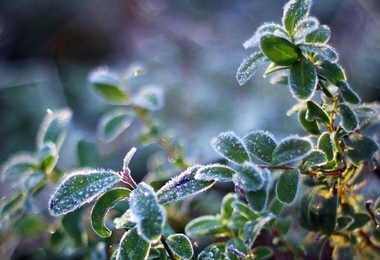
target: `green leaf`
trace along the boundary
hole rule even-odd
[[[255,260],[264,259],[266,259],[273,255],[273,252],[271,248],[267,246],[256,246],[252,251],[252,255],[253,255]]]
[[[269,82],[272,84],[278,84],[288,86],[289,82],[288,78],[289,78],[287,73],[282,73],[280,74],[279,74],[270,78]]]
[[[211,181],[213,180],[221,182],[228,182],[232,181],[232,178],[235,173],[236,175],[236,171],[229,167],[224,165],[218,164],[214,164],[210,165],[204,166],[198,169],[195,176],[195,179],[200,180],[207,181]]]
[[[194,219],[187,224],[185,228],[185,234],[191,237],[212,236],[224,236],[227,231],[221,219],[218,218],[214,216],[209,216],[205,215],[207,216],[202,216]]]
[[[292,223],[293,222],[291,217],[286,217],[285,219],[281,219],[277,218],[275,222],[275,225],[278,233],[280,237],[284,237],[285,238],[291,227]]]
[[[134,147],[132,147],[128,153],[126,155],[123,160],[123,170],[124,172],[128,172],[129,170],[129,164],[131,160],[137,149]]]
[[[17,179],[23,176],[26,176],[31,173],[37,169],[38,162],[37,157],[33,155],[28,153],[22,152],[21,153],[15,154],[9,157],[9,158],[6,162],[1,165],[1,169],[0,171],[1,175],[1,179],[2,181],[13,180]]]
[[[224,196],[224,197],[221,204],[221,215],[223,219],[228,221],[232,215],[234,211],[232,204],[233,203],[237,200],[236,195],[235,193],[229,193]]]
[[[311,150],[307,155],[307,156],[303,158],[300,164],[303,170],[304,169],[308,169],[309,167],[320,166],[325,164],[328,162],[325,154],[323,151],[315,149],[316,150]]]
[[[106,190],[122,179],[118,173],[109,170],[99,169],[101,170],[81,171],[75,172],[67,177],[56,190],[49,202],[49,210],[51,215],[58,216],[72,211],[91,201]]]
[[[312,32],[306,36],[306,42],[313,43],[325,43],[329,40],[331,33],[330,29],[328,26],[324,25],[320,25],[317,30]]]
[[[359,228],[361,228],[365,225],[370,221],[370,216],[369,218],[368,214],[362,213],[357,213],[353,215],[354,219],[354,220],[352,224],[348,227],[348,231],[353,231]]]
[[[298,110],[298,120],[301,126],[309,133],[313,135],[318,135],[320,132],[319,124],[314,120],[310,121],[306,119],[307,109],[307,107],[305,106]]]
[[[344,72],[340,65],[336,63],[331,63],[331,62],[327,60],[322,60],[324,61],[319,61],[315,63],[317,72],[318,75],[329,81],[335,85],[337,85],[339,81],[343,80],[347,80]]]
[[[123,229],[128,230],[136,226],[136,224],[132,222],[131,213],[130,215],[129,203],[128,205],[128,210],[125,211],[119,218],[115,218],[113,221],[114,224],[116,229]]]
[[[342,216],[337,219],[337,224],[336,231],[340,231],[346,228],[353,222],[353,218],[350,216]]]
[[[312,145],[310,141],[306,140],[306,139],[295,136],[290,136],[282,140],[280,144],[278,144],[273,153],[273,157],[271,165],[277,166],[275,165],[281,165],[293,162],[301,159],[306,156],[308,152],[312,149]]]
[[[68,108],[64,108],[54,112],[48,109],[48,115],[46,115],[41,125],[37,135],[37,146],[40,151],[45,143],[49,141],[53,142],[56,146],[57,150],[59,151],[65,137],[70,121],[72,117],[72,111]]]
[[[129,230],[130,231],[125,232],[120,241],[118,252],[116,258],[118,260],[134,260],[139,259],[144,260],[148,258],[149,251],[151,246],[151,244],[144,239],[139,235],[136,227],[133,228]]]
[[[235,229],[235,230],[239,229],[243,229],[245,224],[248,220],[247,218],[243,216],[238,213],[234,213],[228,221],[227,226],[230,229]]]
[[[313,63],[306,59],[303,59],[298,62],[294,63],[290,69],[289,82],[290,89],[294,97],[299,100],[306,100],[310,99],[313,95],[316,88],[317,82],[317,75],[315,67]]]
[[[288,40],[291,41],[289,36],[288,34],[281,25],[273,23],[266,23],[257,28],[257,29],[253,36],[242,45],[246,48],[246,49],[256,47],[259,45],[261,37],[262,37],[268,34],[272,34],[277,36]]]
[[[261,216],[256,212],[251,209],[247,204],[237,200],[232,205],[235,210],[239,214],[243,216],[248,220],[252,220],[257,218]]]
[[[111,208],[119,201],[129,196],[131,192],[129,189],[123,188],[116,188],[109,190],[104,193],[98,198],[93,207],[91,213],[91,224],[94,231],[101,237],[108,237],[111,235],[111,231],[105,226],[104,219],[106,214],[109,210]]]
[[[84,210],[80,209],[74,212],[71,212],[62,217],[61,222],[63,227],[65,231],[74,242],[76,246],[83,247],[86,243],[86,237],[83,224],[83,211]]]
[[[297,46],[302,50],[310,52],[316,54],[325,59],[333,63],[338,61],[338,55],[336,51],[331,47],[328,45],[320,43],[306,43],[302,44],[298,44]]]
[[[334,148],[333,141],[332,141],[330,133],[326,132],[325,132],[319,137],[318,141],[318,145],[317,143],[318,149],[319,149],[324,152],[328,161],[331,161],[334,157]]]
[[[211,141],[211,145],[214,150],[220,155],[230,161],[239,165],[244,163],[246,161],[250,161],[250,157],[246,148],[240,139],[235,133],[231,132],[225,132],[218,135],[218,137],[214,137]]]
[[[95,142],[89,141],[84,139],[80,139],[77,143],[77,153],[80,166],[83,167],[96,168],[98,165],[99,158],[97,150],[97,146]]]
[[[13,196],[6,202],[3,204],[2,202],[2,207],[0,213],[1,219],[3,219],[6,215],[9,219],[10,218],[16,213],[20,210],[21,210],[23,206],[26,199],[26,194],[25,194],[22,192],[19,193]]]
[[[282,70],[288,69],[291,67],[289,66],[284,66],[278,65],[272,62],[271,62],[264,73],[263,77],[265,78],[270,74],[277,71]]]
[[[164,211],[161,207],[158,202],[157,197],[152,187],[142,182],[143,183],[138,184],[137,188],[133,190],[130,196],[130,205],[131,215],[132,221],[136,223],[139,235],[148,242],[157,242],[163,232],[163,227],[165,219],[165,215]]]
[[[225,251],[226,259],[233,260],[239,260],[246,256],[248,252],[247,248],[242,239],[235,237],[237,238],[232,238],[228,240],[225,244]]]
[[[310,205],[313,198],[315,194],[321,190],[322,186],[316,186],[308,192],[303,195],[301,200],[300,207],[299,222],[300,226],[310,231],[319,231],[320,229],[317,224],[316,219],[316,215],[313,208]]]
[[[165,204],[173,201],[177,201],[199,193],[211,187],[216,181],[204,181],[195,179],[195,175],[198,169],[202,167],[199,165],[195,165],[190,167],[185,171],[171,180],[166,183],[157,193],[158,201],[161,204]]]
[[[319,23],[317,19],[313,17],[306,17],[297,23],[294,29],[293,38],[296,39],[297,43],[300,39],[301,40],[307,35],[317,30],[319,26]]]
[[[299,170],[297,169],[293,169],[295,170],[287,170],[283,172],[277,182],[276,187],[276,193],[277,197],[280,201],[284,203],[291,204],[294,200],[298,192],[300,181],[301,176]]]
[[[248,248],[251,248],[263,226],[268,222],[276,217],[274,214],[270,213],[267,216],[263,217],[250,221],[245,224],[243,232],[244,232],[244,239],[245,243]]]
[[[269,59],[261,52],[255,52],[242,62],[239,67],[237,71],[236,78],[240,86],[244,85],[255,73],[265,62],[269,61]]]
[[[21,184],[22,188],[27,190],[29,191],[31,190],[41,183],[44,179],[46,175],[45,172],[34,172],[29,174],[23,178]]]
[[[102,116],[97,127],[97,132],[100,138],[105,142],[110,142],[120,135],[123,131],[129,127],[132,121],[135,117],[135,113],[132,110],[120,108],[117,108],[107,113]]]
[[[245,146],[250,154],[265,162],[270,163],[272,160],[272,154],[277,145],[276,141],[275,141],[273,136],[270,133],[262,131],[254,131],[244,136],[242,141]]]
[[[254,191],[247,191],[245,195],[249,205],[252,210],[260,212],[265,208],[269,195],[269,191],[272,184],[272,179],[271,172],[267,169],[263,169],[262,174],[264,181],[263,187],[261,189]]]
[[[337,213],[339,202],[339,197],[338,196],[334,196],[330,198],[326,198],[322,200],[316,210],[316,216],[317,216],[316,220],[318,225],[322,230],[326,232],[331,233],[335,230],[335,228],[337,221]]]
[[[290,0],[284,7],[284,11],[283,15],[282,22],[284,26],[291,36],[292,34],[293,36],[293,31],[297,23],[303,19],[308,15],[311,5],[312,0]]]
[[[360,102],[360,97],[352,90],[347,81],[343,80],[341,80],[337,83],[337,87],[338,87],[345,102],[352,104],[359,104]]]
[[[191,259],[194,253],[193,248],[191,242],[188,237],[182,234],[173,234],[166,239],[166,242],[169,247],[175,255],[181,258],[186,260]]]
[[[146,109],[150,111],[155,111],[160,109],[163,107],[164,101],[163,93],[162,89],[155,86],[145,86],[133,99],[133,105],[141,107]]]
[[[285,39],[274,35],[269,34],[262,37],[260,41],[260,47],[262,52],[266,55],[268,59],[275,63],[275,64],[283,66],[287,66],[293,64],[301,57],[301,53],[297,46]]]
[[[262,175],[262,170],[251,162],[245,162],[242,166],[241,170],[235,175],[233,177],[233,181],[235,185],[236,186],[245,191],[253,191],[258,190],[262,187],[264,183],[264,179]]]
[[[128,94],[120,87],[120,83],[118,79],[114,76],[108,73],[98,72],[100,73],[95,73],[90,76],[90,82],[92,87],[91,89],[95,95],[97,97],[101,100],[108,103],[118,105],[130,105],[130,98]]]
[[[330,124],[330,119],[328,115],[319,105],[312,101],[307,101],[307,105],[306,120],[310,121],[311,122],[317,119],[323,124],[326,126],[329,126]]]
[[[47,173],[50,173],[54,168],[57,162],[59,157],[57,148],[53,142],[49,141],[46,141],[40,149],[38,157],[39,157],[39,161],[40,167],[41,170]]]
[[[321,240],[319,241],[317,246],[316,251],[318,258],[319,259],[323,259],[323,250],[326,244],[329,240],[330,236],[327,236],[325,237]]]
[[[358,128],[359,124],[358,120],[354,112],[348,105],[341,103],[336,107],[336,111],[341,117],[341,122],[340,124],[345,131],[348,132],[352,132]]]

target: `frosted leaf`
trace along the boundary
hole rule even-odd
[[[146,109],[152,111],[158,110],[162,108],[164,101],[163,93],[162,89],[156,86],[145,86],[133,99],[132,104]]]
[[[245,223],[243,231],[244,235],[244,240],[247,248],[251,248],[257,237],[259,233],[265,224],[276,217],[274,214],[270,213],[267,215],[259,218]]]
[[[251,55],[251,56],[244,60],[243,61],[239,67],[236,76],[236,78],[240,86],[244,84],[252,77],[262,64],[270,60],[261,52],[256,52]]]
[[[161,204],[165,204],[173,201],[177,201],[199,193],[211,187],[216,181],[207,181],[199,180],[195,179],[195,175],[198,169],[202,167],[201,165],[195,165],[190,167],[185,171],[180,174],[169,181],[157,192],[158,202]]]
[[[45,173],[50,173],[54,168],[58,160],[59,154],[58,156],[58,151],[54,143],[50,141],[46,141],[40,149],[38,157],[39,157],[39,162],[41,170],[47,172]]]
[[[103,115],[100,120],[97,127],[97,132],[101,140],[105,142],[110,142],[120,135],[124,130],[128,128],[135,117],[135,113],[132,110],[123,108],[117,108]]]
[[[123,215],[118,218],[115,218],[113,222],[114,222],[116,230],[117,229],[124,229],[128,230],[135,226],[135,223],[133,223],[131,218],[130,209],[128,209]]]
[[[243,44],[244,48],[248,49],[249,48],[257,47],[259,44],[261,36],[262,37],[268,34],[272,34],[281,37],[290,41],[290,38],[288,34],[281,25],[273,23],[266,23],[257,28],[257,29],[253,36]]]
[[[256,212],[260,212],[265,209],[266,204],[269,196],[270,189],[272,185],[272,177],[271,172],[267,169],[262,169],[262,174],[264,181],[262,188],[255,191],[247,191],[245,195],[250,208]]]
[[[320,25],[317,30],[312,32],[306,36],[305,41],[313,43],[313,42],[318,43],[325,43],[330,39],[331,33],[330,29],[328,26],[324,25]]]
[[[289,204],[293,202],[298,192],[301,176],[300,172],[297,168],[293,170],[287,170],[283,172],[277,182],[276,187],[276,194],[279,201],[285,203]]]
[[[245,191],[254,191],[259,189],[263,187],[264,182],[264,178],[262,175],[262,170],[251,162],[245,162],[242,166],[242,168],[237,174],[233,176],[233,181],[235,185],[236,186]]]
[[[293,162],[301,159],[306,156],[308,152],[312,149],[312,143],[308,140],[304,138],[301,138],[297,136],[289,136],[281,141],[274,150],[273,154],[273,158],[271,164],[274,165],[281,165]]]
[[[327,60],[322,60],[324,61],[319,61],[315,63],[315,67],[317,71],[317,74],[322,77],[329,81],[335,85],[337,85],[339,81],[344,80],[346,80],[346,77],[344,71],[340,65],[336,63],[331,63],[331,62]]]
[[[310,167],[319,166],[321,166],[327,163],[328,161],[326,157],[326,154],[322,151],[317,149],[313,149],[308,153],[306,157],[304,157],[298,167],[302,170],[306,170]]]
[[[359,124],[358,118],[356,116],[353,110],[347,105],[343,103],[342,103],[337,106],[336,111],[341,117],[341,122],[340,124],[345,131],[348,132],[352,132],[358,128]]]
[[[244,136],[242,141],[245,146],[250,154],[265,162],[266,162],[270,163],[272,159],[272,155],[273,151],[277,145],[277,144],[272,134],[262,131],[254,131]]]
[[[130,231],[125,232],[120,241],[117,254],[116,257],[117,260],[135,260],[139,259],[144,260],[148,258],[150,247],[151,249],[151,243],[148,242],[139,235],[136,227],[133,228],[129,230]]]
[[[156,194],[151,186],[142,182],[132,192],[130,198],[130,202],[131,220],[136,223],[139,235],[148,242],[157,242],[160,238],[163,231],[163,227],[165,219],[165,214],[158,202]]]
[[[321,57],[334,63],[338,61],[338,55],[336,51],[331,47],[327,45],[319,43],[305,43],[303,44],[298,44],[297,46],[302,50],[317,54]]]
[[[371,162],[375,154],[379,151],[379,147],[377,143],[372,139],[370,138],[357,133],[355,133],[348,136],[348,139],[344,139],[347,146],[353,147],[353,149],[348,151],[347,155],[350,160],[355,166],[359,166],[360,162],[364,161]]]
[[[119,174],[110,170],[99,169],[101,170],[82,171],[74,172],[67,177],[56,190],[49,202],[49,210],[51,215],[56,216],[62,215],[75,210],[85,204],[89,202],[122,179]]]
[[[343,80],[341,80],[337,83],[337,87],[338,87],[344,101],[351,104],[359,104],[360,102],[360,97],[352,90],[347,81]]]
[[[38,132],[37,137],[37,147],[39,150],[43,147],[44,143],[49,141],[53,142],[56,146],[58,151],[59,151],[65,137],[70,121],[72,117],[72,110],[68,108],[64,108],[53,112],[49,110],[42,123]]]
[[[129,171],[129,164],[131,160],[137,149],[134,147],[132,147],[129,152],[128,152],[124,158],[123,163],[123,171]]]
[[[283,15],[282,22],[285,28],[289,33],[292,37],[293,36],[293,32],[295,25],[305,17],[307,16],[310,10],[311,5],[312,1],[310,0],[290,0],[284,7],[284,11]]]
[[[35,172],[31,173],[21,179],[21,184],[22,188],[26,190],[30,190],[37,186],[43,180],[45,176],[45,173],[43,172]]]
[[[226,132],[219,134],[219,136],[212,139],[211,144],[212,148],[220,155],[230,161],[234,163],[239,165],[245,162],[250,160],[248,152],[238,136],[233,132]]]
[[[186,225],[185,230],[186,235],[192,237],[211,236],[215,236],[219,234],[223,234],[228,231],[227,230],[224,225],[222,220],[214,216],[209,215],[205,215],[194,219],[192,220]]]
[[[278,84],[288,86],[289,84],[289,78],[288,73],[283,73],[276,75],[270,78],[269,82],[272,84]]]
[[[328,115],[324,109],[314,102],[312,101],[307,101],[307,111],[305,116],[306,120],[307,120],[310,122],[317,120],[318,120],[323,124],[326,126],[329,126],[330,124],[330,119]]]
[[[174,234],[169,236],[166,240],[166,242],[169,247],[175,255],[182,259],[188,260],[191,259],[194,253],[192,245],[190,239],[186,236],[182,234]]]
[[[319,137],[317,147],[318,145],[318,149],[322,150],[326,156],[327,160],[330,161],[334,158],[334,148],[333,141],[332,141],[330,133],[326,132]]]
[[[314,118],[311,120],[307,120],[306,114],[309,112],[307,108],[305,103],[303,103],[304,105],[298,111],[298,120],[301,126],[309,133],[313,135],[319,135],[320,133],[319,121],[318,123]]]
[[[317,30],[319,26],[319,23],[317,19],[313,17],[308,17],[300,21],[299,22],[294,29],[294,36],[295,42],[299,42],[299,41],[304,39],[305,36]]]
[[[29,153],[24,152],[20,152],[18,153],[13,155],[9,157],[9,159],[1,165],[1,171],[0,169],[1,176],[1,180],[4,181],[8,180],[12,180],[22,177],[20,176],[25,176],[32,172],[36,169],[38,165],[38,161],[35,155],[33,155]]]
[[[268,75],[274,72],[281,70],[289,69],[291,67],[289,66],[285,66],[277,65],[276,63],[272,62],[271,62],[264,73],[263,77],[266,78],[267,76]]]
[[[283,38],[270,34],[267,35],[260,38],[260,48],[263,53],[267,56],[267,58],[276,64],[282,66],[289,66],[295,63],[302,56],[301,52],[298,47],[291,42]]]
[[[231,181],[233,176],[236,172],[236,171],[229,167],[224,165],[218,164],[214,164],[210,165],[204,166],[198,169],[195,176],[195,179],[200,180],[207,181],[211,181],[213,180],[221,182],[227,182]]]
[[[110,208],[114,207],[115,204],[121,200],[129,196],[131,192],[131,190],[124,188],[116,188],[109,190],[102,194],[96,201],[92,209],[91,214],[91,224],[93,229],[99,236],[104,238],[110,236],[111,232],[105,225],[104,221],[106,213],[108,212]]]
[[[303,59],[298,62],[292,65],[290,70],[289,81],[289,87],[291,92],[296,99],[300,101],[305,100],[309,100],[313,95],[315,91],[317,84],[317,75],[315,67],[313,63],[306,59]]]

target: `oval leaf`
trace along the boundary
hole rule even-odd
[[[319,149],[324,152],[328,161],[331,161],[334,157],[334,148],[330,133],[326,132],[325,132],[319,137],[318,141],[318,145],[317,143],[318,149]]]
[[[320,25],[317,30],[312,32],[306,36],[306,42],[313,43],[325,43],[329,40],[331,35],[331,31],[329,27],[325,25]]]
[[[312,97],[316,87],[317,83],[317,75],[315,67],[313,63],[306,59],[304,59],[292,65],[290,69],[289,82],[289,86],[292,93],[295,98],[299,100],[307,100]]]
[[[95,142],[83,139],[79,139],[77,143],[77,153],[80,166],[83,167],[96,168],[98,165],[99,158],[97,150],[97,146]]]
[[[58,160],[59,154],[58,156],[58,151],[54,143],[50,141],[46,141],[40,149],[39,154],[40,169],[46,173],[50,173],[54,168]]]
[[[323,151],[315,149],[309,152],[306,157],[304,157],[298,167],[306,170],[307,169],[310,167],[319,166],[326,164],[328,162],[325,154]]]
[[[49,202],[49,210],[51,215],[58,216],[72,211],[89,202],[109,188],[121,180],[120,175],[113,171],[100,169],[102,170],[94,170],[86,172],[82,171],[73,173],[66,178],[56,190]]]
[[[96,96],[103,101],[111,104],[122,105],[126,105],[130,104],[130,99],[128,94],[124,90],[120,88],[120,83],[118,79],[112,75],[108,73],[97,72],[90,76],[90,81],[92,88],[91,88]]]
[[[270,65],[269,65],[264,73],[263,77],[265,78],[270,74],[277,71],[282,70],[288,69],[291,67],[289,66],[281,66],[276,64],[272,62],[271,61]]]
[[[293,31],[296,24],[308,15],[311,5],[312,0],[290,0],[284,7],[284,11],[283,15],[282,22],[284,26],[291,36],[292,34],[293,36]]]
[[[244,239],[245,243],[248,248],[251,248],[254,242],[262,228],[265,224],[276,217],[274,214],[270,213],[268,215],[251,221],[248,221],[245,225],[243,230],[244,234]]]
[[[272,35],[266,35],[261,38],[260,43],[260,47],[262,51],[267,57],[270,60],[276,64],[285,66],[290,65],[296,62],[301,56],[300,50],[294,44],[283,38]]]
[[[203,216],[194,219],[187,224],[185,228],[185,232],[188,236],[192,237],[209,236],[215,236],[224,234],[227,230],[224,226],[223,222],[219,219],[214,216]]]
[[[308,152],[312,149],[312,144],[308,140],[295,136],[291,136],[289,137],[284,139],[276,148],[273,153],[273,158],[271,164],[274,165],[280,165],[285,164],[299,160],[306,156]]]
[[[337,83],[337,87],[338,87],[345,102],[352,104],[359,104],[360,102],[360,97],[352,90],[347,81],[343,80],[341,80]]]
[[[317,19],[313,17],[307,17],[297,23],[296,28],[295,26],[293,36],[296,40],[302,40],[305,36],[318,29],[319,23]]]
[[[322,230],[323,231],[331,233],[335,230],[337,219],[337,213],[339,202],[339,197],[337,196],[333,196],[333,197],[325,199],[323,199],[321,203],[318,206],[316,210],[316,220],[318,225]]]
[[[102,116],[97,127],[97,132],[102,140],[106,142],[110,142],[120,135],[123,131],[129,127],[132,121],[136,117],[133,111],[126,109],[122,109],[118,108],[111,111],[107,113]]]
[[[337,113],[341,116],[341,122],[340,124],[345,131],[348,132],[352,132],[358,128],[359,124],[358,120],[353,110],[347,105],[342,103],[343,104],[339,104],[336,109]]]
[[[255,73],[260,67],[261,65],[270,60],[261,52],[255,52],[248,58],[244,60],[243,61],[239,67],[236,76],[236,78],[240,86],[244,85]]]
[[[158,203],[157,197],[152,187],[144,183],[140,183],[137,188],[132,191],[130,198],[130,205],[131,215],[132,221],[136,223],[139,235],[148,242],[155,242],[159,240],[161,235],[163,231],[163,227],[165,219],[165,215],[163,210]]]
[[[307,105],[306,120],[310,121],[311,122],[316,120],[317,119],[323,124],[326,126],[329,126],[330,124],[330,119],[328,115],[319,105],[312,101],[307,101]]]
[[[155,111],[161,109],[164,103],[164,100],[163,93],[162,89],[155,86],[147,86],[139,92],[133,99],[133,104],[151,111]]]
[[[18,178],[22,176],[25,176],[31,173],[32,173],[36,168],[37,170],[38,162],[37,158],[33,155],[28,153],[22,152],[21,153],[15,154],[9,157],[9,158],[1,167],[0,174],[1,172],[1,178],[3,181],[8,180],[13,180]]]
[[[275,35],[281,37],[290,41],[289,35],[288,34],[281,25],[273,23],[266,23],[257,28],[257,29],[253,36],[242,45],[247,49],[248,48],[256,47],[259,45],[261,37],[266,36],[264,35],[270,34]]]
[[[219,154],[223,157],[230,161],[240,165],[246,161],[250,161],[249,155],[245,147],[238,136],[232,132],[226,132],[219,134],[219,136],[212,139],[211,144],[212,148]]]
[[[354,231],[354,230],[362,227],[367,224],[370,220],[370,216],[369,218],[368,214],[362,213],[355,213],[353,216],[354,220],[350,226],[348,227],[348,231]]]
[[[263,186],[264,182],[264,179],[262,175],[262,170],[252,163],[250,162],[245,162],[242,166],[241,170],[235,175],[233,177],[233,181],[235,185],[236,186],[245,191],[254,191],[259,189]]]
[[[195,179],[195,175],[198,169],[202,167],[199,165],[195,165],[190,167],[185,171],[171,180],[166,183],[157,193],[158,201],[161,204],[165,204],[173,201],[177,201],[183,199],[201,192],[211,187],[216,181],[204,181]]]
[[[191,242],[188,237],[182,234],[174,234],[169,236],[166,240],[167,244],[174,254],[182,259],[188,260],[191,259],[194,253],[193,248]]]
[[[276,193],[278,200],[284,203],[291,204],[294,200],[298,192],[300,180],[301,175],[298,169],[293,169],[295,170],[287,170],[283,172],[277,182],[276,189]]]
[[[200,180],[207,181],[211,181],[213,180],[223,182],[228,182],[232,181],[232,178],[236,171],[229,167],[224,165],[218,164],[211,164],[213,165],[209,165],[199,168],[196,173],[195,178],[195,179]]]
[[[109,210],[111,208],[119,201],[129,196],[131,192],[131,190],[124,188],[114,188],[104,193],[98,198],[93,207],[91,213],[91,224],[94,231],[101,237],[105,238],[111,236],[111,231],[105,226],[104,219],[106,214]]]
[[[254,131],[244,136],[242,141],[245,146],[250,154],[265,162],[270,163],[272,160],[272,154],[277,145],[276,141],[275,141],[273,136],[267,132],[261,131]]]
[[[273,253],[271,248],[266,246],[256,246],[252,251],[252,255],[253,253],[254,259],[260,260],[258,259],[266,259],[270,257]]]
[[[69,123],[72,117],[72,111],[68,108],[64,108],[59,110],[55,111],[48,110],[48,115],[44,119],[41,125],[37,135],[37,146],[39,150],[43,147],[44,143],[49,141],[55,144],[58,152],[66,135],[67,130],[69,125]]]
[[[345,74],[343,70],[338,63],[331,63],[331,62],[327,60],[322,60],[324,61],[319,61],[315,63],[317,72],[318,75],[324,78],[329,81],[335,85],[337,85],[340,80],[345,80],[346,78]]]
[[[298,120],[301,126],[308,132],[313,135],[318,135],[320,132],[320,130],[318,122],[315,120],[310,121],[306,119],[307,109],[307,107],[306,106],[298,110]]]
[[[338,55],[336,51],[331,47],[327,45],[319,43],[306,43],[297,45],[300,49],[316,54],[317,54],[321,57],[331,62],[337,62],[338,60]]]
[[[118,260],[134,260],[139,259],[144,260],[148,258],[149,251],[151,246],[151,244],[144,239],[139,235],[136,227],[135,227],[126,232],[125,232],[120,241],[118,252],[116,258]]]
[[[378,145],[375,141],[368,137],[355,133],[353,134],[349,135],[348,139],[345,139],[346,145],[351,147],[354,149],[350,149],[347,153],[347,155],[350,160],[355,166],[359,166],[360,162],[364,161],[371,162],[372,159],[375,154],[378,150],[379,149]]]
[[[264,183],[262,188],[258,190],[254,191],[248,191],[245,195],[250,208],[255,211],[260,212],[265,208],[269,195],[269,191],[272,183],[270,170],[264,169],[263,170]]]

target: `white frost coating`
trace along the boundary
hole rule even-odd
[[[151,85],[147,85],[149,86],[145,86],[133,99],[132,102],[133,104],[147,109],[153,111],[158,110],[163,107],[164,102],[163,91],[162,89],[157,86]]]
[[[202,167],[197,170],[195,175],[194,178],[198,180],[209,181],[213,181],[213,180],[221,182],[227,182],[231,181],[232,176],[236,173],[233,169],[225,165],[220,164],[216,163],[217,164],[207,165]]]
[[[307,43],[303,44],[299,44],[298,47],[303,50],[311,52],[317,54],[323,58],[333,63],[338,61],[338,55],[336,51],[331,47],[325,44],[317,43]]]
[[[274,165],[280,165],[290,163],[301,159],[306,156],[308,152],[312,149],[313,145],[309,140],[305,138],[301,138],[295,135],[291,135],[281,141],[275,149],[273,153],[273,158],[271,164]]]
[[[248,58],[243,60],[243,61],[240,65],[237,71],[236,78],[240,86],[244,84],[252,77],[262,64],[270,60],[260,51],[252,54]]]
[[[68,126],[68,124],[72,117],[72,110],[68,108],[64,108],[53,112],[49,111],[48,115],[46,115],[41,125],[37,135],[37,145],[38,149],[42,149],[44,141],[51,141],[56,144],[57,150],[59,150],[66,135],[66,131]]]
[[[18,178],[20,175],[24,175],[33,172],[33,167],[38,164],[38,160],[36,156],[34,154],[26,152],[20,152],[10,156],[8,160],[2,164],[0,168],[1,180],[5,180]]]
[[[284,7],[282,22],[287,31],[292,32],[295,25],[301,20],[309,14],[309,9],[310,11],[312,1],[310,0],[292,0],[287,3]]]
[[[249,153],[262,161],[270,163],[272,159],[272,153],[276,146],[277,146],[277,142],[276,142],[274,137],[271,133],[262,131],[253,131],[244,136],[242,140],[243,143],[246,147]]]
[[[121,176],[116,172],[109,170],[100,169],[98,170],[93,170],[86,172],[84,171],[74,172],[66,177],[66,178],[56,190],[49,202],[49,211],[52,216],[57,216],[65,214],[75,210],[85,204],[89,202],[109,188],[121,180]]]
[[[132,147],[129,152],[128,152],[124,158],[123,163],[123,172],[128,171],[128,167],[131,160],[137,149],[134,147]]]
[[[257,29],[253,36],[243,44],[243,45],[245,49],[256,47],[258,46],[261,38],[262,37],[269,34],[272,34],[277,36],[289,40],[287,41],[291,41],[289,36],[287,32],[285,31],[281,25],[273,23],[264,23],[264,24],[257,28]]]
[[[134,113],[132,110],[123,108],[118,108],[110,111],[102,116],[98,124],[97,128],[97,132],[101,140],[105,142],[110,142],[120,135],[123,131],[129,127],[131,123],[134,118]],[[119,118],[118,124],[115,124],[115,118]]]
[[[294,29],[294,38],[297,43],[300,40],[304,39],[305,36],[317,30],[319,26],[319,22],[316,18],[312,17],[308,17],[302,20],[297,23]]]
[[[299,101],[305,101],[310,100],[313,96],[315,92],[317,84],[318,75],[313,64],[307,69],[303,69],[301,77],[300,78],[300,73],[292,71],[296,68],[297,64],[302,62],[305,63],[310,62],[307,60],[302,60],[304,61],[300,61],[291,67],[290,72],[289,80],[288,84],[289,90],[292,93],[293,97]],[[312,80],[306,81],[308,82],[302,82],[309,85],[305,86],[307,85],[299,85],[300,79],[304,79],[303,75],[305,74],[309,74],[309,75]],[[300,96],[305,94],[305,90],[308,91],[307,96]]]

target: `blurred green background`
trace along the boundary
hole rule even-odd
[[[262,69],[244,87],[239,87],[235,78],[236,71],[242,60],[250,55],[254,50],[245,50],[241,44],[251,37],[258,26],[265,22],[281,22],[282,10],[285,0],[241,0],[235,1],[207,0],[178,1],[170,0],[147,1],[135,0],[92,0],[74,1],[48,0],[44,1],[28,0],[0,1],[0,162],[5,161],[9,155],[19,150],[34,151],[36,134],[46,110],[67,106],[73,109],[74,115],[71,133],[62,152],[60,162],[64,171],[76,167],[76,162],[72,160],[73,145],[69,142],[83,136],[95,140],[99,143],[101,158],[99,165],[117,169],[126,151],[132,146],[136,124],[112,144],[103,144],[97,140],[95,132],[98,119],[112,107],[97,100],[89,91],[87,79],[90,72],[101,66],[117,73],[122,73],[133,64],[143,64],[147,71],[143,76],[132,79],[129,83],[131,92],[147,84],[157,85],[165,90],[166,106],[155,114],[163,129],[172,129],[177,137],[182,139],[190,156],[203,162],[215,157],[209,145],[210,139],[222,131],[234,130],[239,136],[257,128],[270,131],[280,138],[294,132],[304,134],[297,124],[291,125],[286,117],[286,112],[295,102],[284,86],[269,85],[268,79],[262,79]],[[312,7],[312,15],[332,28],[331,44],[340,53],[340,63],[345,69],[350,84],[367,103],[379,99],[380,65],[380,2],[375,0],[317,0]],[[297,122],[294,115],[289,121]]]

